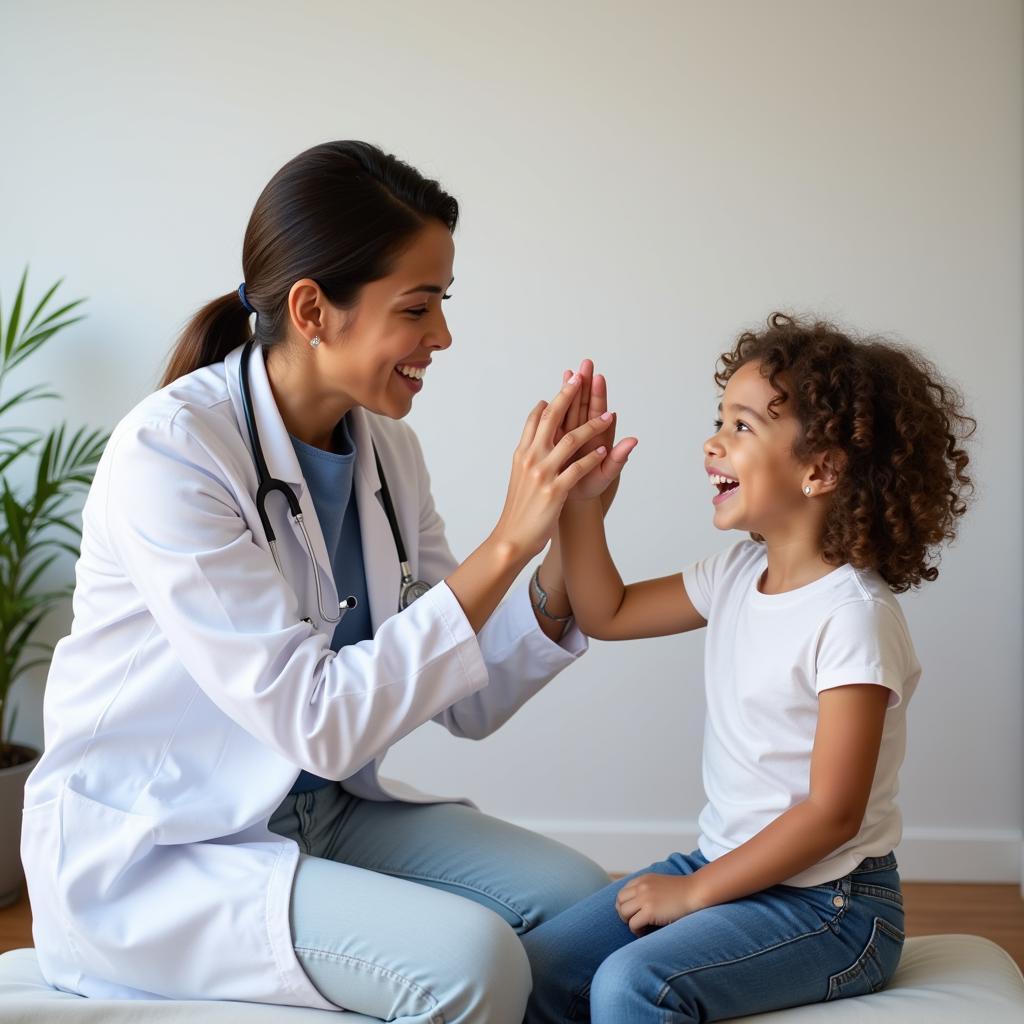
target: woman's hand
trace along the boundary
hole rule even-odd
[[[640,935],[673,922],[702,908],[696,892],[695,875],[666,875],[650,873],[631,878],[620,890],[616,899],[616,910],[619,916],[635,935]]]
[[[580,459],[601,447],[607,449],[608,455],[584,477],[570,492],[567,499],[575,501],[592,499],[606,493],[619,476],[629,455],[638,443],[638,438],[628,437],[616,444],[614,440],[616,421],[614,414],[607,420],[607,428],[581,447],[574,458]],[[594,363],[589,359],[584,359],[578,372],[582,384],[569,406],[558,432],[568,433],[587,422],[605,416],[608,407],[606,378],[602,375],[594,375]],[[567,370],[563,376],[563,383],[572,373]]]
[[[513,456],[513,466],[504,508],[492,535],[493,539],[510,545],[513,551],[528,559],[540,552],[552,536],[563,505],[569,492],[604,460],[608,448],[594,441],[607,431],[609,420],[597,415],[566,430],[563,426],[567,412],[582,387],[582,375],[576,374],[566,382],[551,402],[540,402],[529,415],[522,436]],[[587,453],[579,454],[588,445]]]

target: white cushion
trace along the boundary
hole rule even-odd
[[[1020,970],[1005,950],[987,939],[969,935],[938,935],[906,939],[897,972],[885,989],[873,994],[734,1019],[745,1024],[955,1024],[1024,1024],[1024,979]]]
[[[734,1019],[745,1024],[954,1024],[977,1021],[986,1024],[1022,1024],[1024,1020],[1024,977],[1007,953],[988,939],[967,935],[943,935],[907,939],[897,973],[885,990],[871,995]],[[114,1001],[82,998],[49,988],[40,975],[33,949],[19,949],[0,955],[0,1019],[6,1024],[28,1024],[90,1022],[97,1024],[126,1024],[139,1021],[156,1024],[368,1024],[373,1020],[359,1014],[231,1002],[171,1001]]]
[[[88,999],[52,988],[42,979],[34,949],[18,949],[0,955],[0,1020],[5,1024],[120,1024],[379,1024],[378,1020],[356,1013],[240,1002],[214,1001]]]

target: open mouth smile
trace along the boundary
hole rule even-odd
[[[414,394],[418,393],[423,387],[423,379],[429,362],[424,364],[400,364],[396,366],[394,371],[402,381],[405,386]]]
[[[738,480],[721,474],[713,473],[708,473],[709,480],[717,492],[713,497],[713,504],[716,506],[728,500],[739,488],[740,484]]]

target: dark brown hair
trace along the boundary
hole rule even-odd
[[[801,429],[792,452],[801,463],[825,451],[841,452],[839,484],[833,494],[822,541],[823,557],[831,564],[876,569],[895,594],[938,577],[939,547],[952,540],[975,487],[965,471],[970,459],[961,443],[975,432],[977,422],[965,413],[962,394],[924,356],[908,347],[878,338],[854,339],[830,323],[804,320],[773,312],[764,331],[742,333],[732,350],[723,354],[714,380],[722,388],[740,367],[753,361],[776,392],[767,411],[777,417],[777,406],[788,401]]]
[[[458,221],[458,201],[411,166],[371,144],[357,141],[334,141],[315,146],[292,159],[273,176],[257,200],[244,235],[242,265],[247,299],[257,314],[253,335],[257,343],[267,348],[285,338],[287,299],[292,283],[303,278],[315,280],[333,304],[346,309],[356,305],[361,287],[390,273],[395,258],[430,217],[442,221],[452,233]],[[197,368],[218,362],[250,336],[249,315],[235,289],[204,305],[186,326],[170,356],[160,387]]]

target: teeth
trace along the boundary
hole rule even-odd
[[[413,379],[422,380],[426,371],[426,367],[419,367],[403,366],[401,365],[395,368],[402,374]]]
[[[732,484],[738,484],[738,481],[718,474],[709,474],[709,480],[712,486],[718,486]]]

